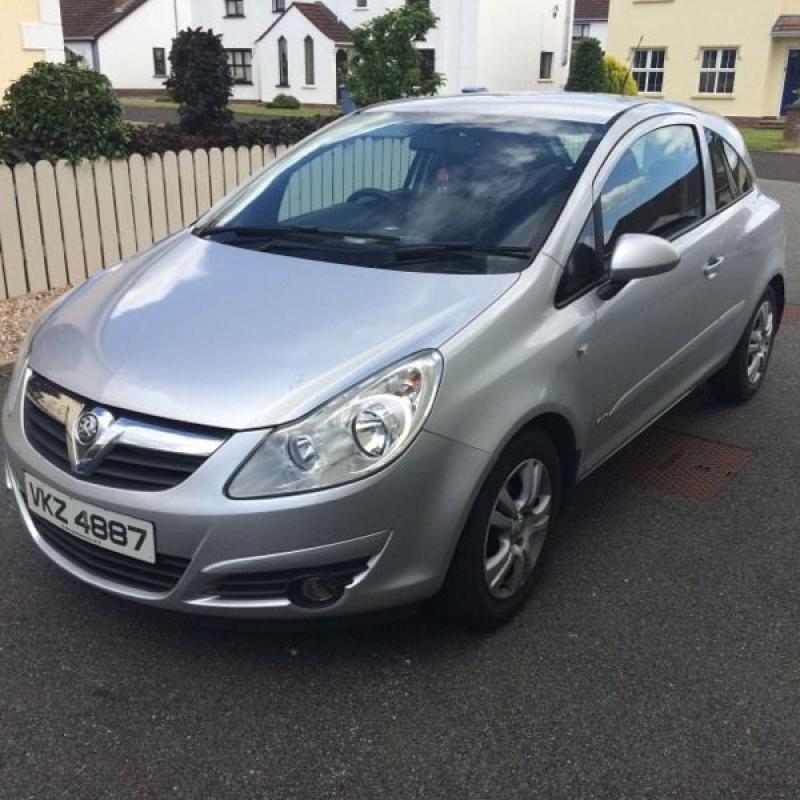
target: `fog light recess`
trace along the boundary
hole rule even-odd
[[[319,575],[302,578],[293,583],[289,592],[289,598],[293,603],[309,608],[319,608],[331,605],[339,600],[343,595],[345,586],[343,581],[337,578]]]

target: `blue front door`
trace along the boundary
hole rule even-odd
[[[789,50],[785,76],[784,89],[781,105],[781,116],[784,115],[787,107],[800,99],[800,49]]]

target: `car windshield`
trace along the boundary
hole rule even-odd
[[[378,110],[361,113],[322,131],[232,197],[196,234],[219,242],[257,250],[286,253],[297,257],[380,268],[437,272],[491,273],[520,271],[529,265],[548,235],[604,130],[596,124],[518,116],[411,113]]]

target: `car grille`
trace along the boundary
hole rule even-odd
[[[151,564],[134,559],[97,547],[67,533],[51,523],[36,516],[32,517],[36,529],[45,542],[67,559],[93,575],[135,588],[157,592],[166,592],[172,589],[181,578],[189,564],[190,559],[157,553],[156,564]]]
[[[331,578],[340,578],[347,586],[356,577],[368,569],[368,559],[364,558],[325,566],[314,569],[302,568],[289,570],[265,572],[227,573],[212,583],[210,589],[213,594],[221,599],[238,600],[254,600],[284,598],[288,596],[290,586],[302,578],[321,575]]]
[[[105,486],[143,491],[159,491],[177,486],[196,471],[207,459],[209,455],[194,455],[162,450],[150,449],[119,443],[109,449],[90,475],[76,473],[71,468],[67,446],[67,433],[65,424],[46,412],[26,393],[24,405],[24,423],[26,436],[31,445],[44,457],[54,465],[80,479]],[[35,383],[37,391],[50,391],[54,395],[66,396],[75,402],[83,402],[80,398],[74,397],[39,376],[32,376],[30,384]],[[210,429],[158,421],[159,426],[168,431],[207,433]],[[217,431],[211,431],[223,441],[225,433]]]

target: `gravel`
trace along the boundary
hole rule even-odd
[[[46,307],[67,290],[57,289],[44,292],[38,292],[11,299],[0,301],[0,365],[5,365],[16,360],[21,342],[32,324]]]

